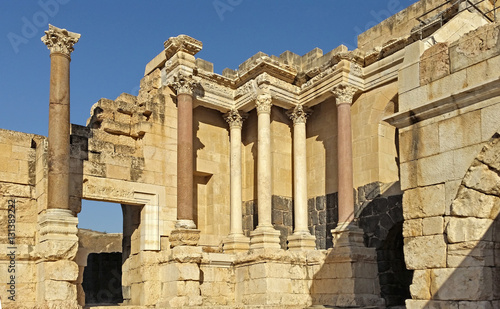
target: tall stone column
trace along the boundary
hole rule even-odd
[[[231,146],[230,173],[230,233],[224,241],[224,252],[228,253],[245,252],[249,250],[249,238],[244,236],[242,222],[242,176],[241,141],[241,134],[243,121],[248,115],[240,113],[236,108],[223,115],[229,124],[230,130],[230,148]]]
[[[194,221],[193,186],[194,173],[193,150],[193,90],[196,84],[192,76],[184,73],[181,71],[175,76],[171,86],[176,90],[177,96],[178,119],[177,120],[177,213],[177,221],[175,226],[177,231],[173,231],[170,239],[171,245],[196,245],[199,239],[199,232]]]
[[[274,229],[272,223],[272,192],[271,141],[270,118],[272,103],[272,98],[270,94],[261,94],[257,96],[256,104],[258,119],[258,151],[257,174],[258,222],[257,229],[250,233],[251,239],[250,249],[271,248],[280,248],[279,239],[280,232]]]
[[[69,210],[69,171],[70,149],[70,70],[71,52],[74,50],[73,45],[77,43],[81,35],[49,25],[49,29],[41,39],[46,44],[50,51],[51,65],[49,105],[48,153],[48,209],[62,209]]]
[[[337,227],[332,232],[334,248],[330,251],[323,267],[324,273],[339,274],[349,274],[335,277],[337,284],[344,287],[340,294],[335,294],[330,305],[338,307],[384,307],[384,301],[380,296],[380,288],[378,280],[378,274],[377,257],[375,248],[366,248],[363,241],[363,230],[356,225],[354,218],[353,177],[351,120],[351,106],[354,96],[358,89],[343,83],[333,88],[332,92],[336,98],[337,104],[338,134],[339,216],[339,221]]]
[[[306,146],[306,121],[311,112],[309,109],[305,108],[301,105],[297,105],[294,109],[288,112],[289,117],[293,120],[293,150],[294,172],[294,217],[295,229],[293,235],[288,237],[288,246],[290,250],[311,250],[315,249],[315,237],[310,234],[308,227],[307,183],[307,167]]]
[[[51,67],[49,105],[48,167],[47,204],[47,210],[38,217],[39,235],[36,251],[40,259],[37,263],[38,273],[43,275],[38,276],[37,302],[50,307],[73,308],[80,308],[76,299],[77,291],[78,266],[74,261],[78,248],[77,226],[78,220],[69,208],[69,176],[70,140],[70,56],[74,49],[73,47],[79,40],[80,34],[75,33],[49,25],[49,29],[40,40],[50,49]]]
[[[347,225],[352,222],[354,218],[353,177],[352,148],[351,117],[351,106],[354,96],[358,89],[348,85],[342,84],[333,88],[332,92],[336,98],[337,109],[338,137],[338,194],[339,204],[338,208],[339,226],[343,224]]]

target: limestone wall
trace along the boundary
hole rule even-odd
[[[197,205],[196,217],[195,217],[198,229],[202,231],[200,238],[200,245],[205,246],[220,247],[222,240],[229,232],[229,194],[230,186],[229,171],[230,165],[229,152],[230,150],[228,125],[223,118],[220,112],[202,107],[197,107],[194,111],[193,119],[195,136],[194,149],[195,155],[195,172],[196,196],[194,204]]]

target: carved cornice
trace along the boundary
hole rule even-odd
[[[61,53],[69,57],[74,50],[73,46],[79,41],[81,35],[77,33],[67,31],[66,29],[61,29],[49,24],[49,30],[45,31],[45,36],[41,37],[41,41],[47,46],[51,53]]]
[[[341,83],[333,88],[331,91],[336,98],[336,101],[337,105],[346,103],[351,104],[353,103],[353,99],[354,95],[360,90],[358,88],[351,86],[345,83]]]
[[[191,74],[188,75],[182,72],[178,72],[178,74],[173,76],[173,80],[169,82],[169,86],[173,88],[176,91],[177,95],[182,94],[187,94],[192,96],[193,95],[193,91],[199,84],[193,77]]]
[[[224,114],[224,118],[231,128],[235,127],[237,128],[241,128],[244,120],[248,117],[248,114],[241,112],[236,109],[231,109],[228,113]]]
[[[165,52],[167,61],[175,54],[180,51],[185,52],[193,56],[201,50],[203,46],[202,42],[195,39],[186,35],[180,35],[176,37],[171,37],[166,41],[164,43]]]
[[[271,113],[272,101],[272,97],[270,94],[266,93],[265,94],[261,94],[257,96],[256,100],[256,104],[257,114],[266,113],[270,114]]]
[[[288,111],[287,114],[289,118],[293,120],[293,124],[306,123],[307,118],[312,114],[312,110],[306,107],[305,108],[302,104],[298,104],[295,108]]]

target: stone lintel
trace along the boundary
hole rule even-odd
[[[193,56],[201,50],[203,46],[202,42],[195,39],[189,36],[182,34],[176,37],[171,37],[166,41],[164,43],[165,53],[167,61],[175,54],[179,52],[183,52]]]
[[[200,230],[196,229],[187,229],[180,228],[172,230],[170,237],[170,245],[173,249],[173,247],[182,246],[197,246],[200,238]]]

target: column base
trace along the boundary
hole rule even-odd
[[[308,233],[294,233],[294,234],[288,237],[288,249],[292,251],[314,250],[316,247],[315,236],[312,235]]]
[[[47,209],[40,217],[38,221],[40,238],[37,247],[38,256],[43,259],[54,260],[64,259],[73,260],[77,254],[78,246],[78,239],[77,235],[78,231],[78,218],[73,215],[71,210],[59,209]]]
[[[177,220],[175,226],[176,229],[196,229],[196,225],[193,220],[181,219],[179,220]]]
[[[365,247],[363,238],[364,232],[361,228],[358,227],[355,223],[351,222],[339,222],[336,228],[331,230],[333,241],[332,239],[334,248],[337,247],[349,246],[350,247]]]
[[[224,253],[234,254],[235,253],[244,252],[248,252],[248,251],[250,247],[250,238],[240,234],[236,234],[234,235],[230,235],[225,238],[223,242],[223,247]]]
[[[272,227],[258,227],[250,233],[251,238],[250,243],[250,250],[257,249],[267,249],[265,248],[281,249],[279,235],[280,237],[280,232],[276,230]]]
[[[173,249],[173,247],[182,246],[197,246],[200,238],[200,230],[196,229],[177,228],[177,229],[172,230],[169,241],[170,241],[170,245]]]

